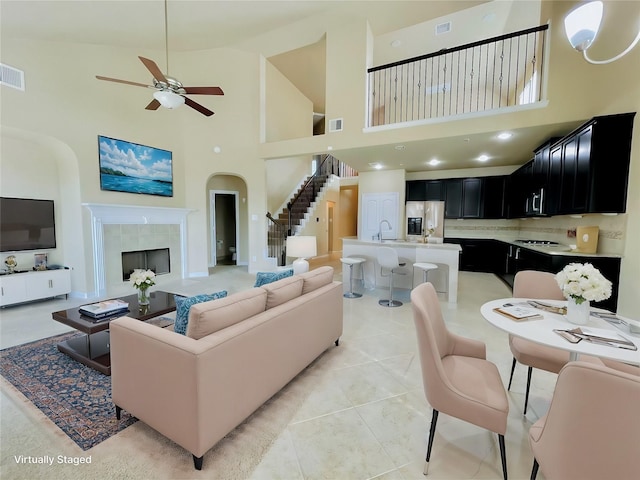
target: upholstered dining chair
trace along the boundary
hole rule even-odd
[[[524,415],[527,411],[532,373],[533,367],[557,374],[569,360],[569,352],[537,344],[527,340],[509,335],[509,346],[513,356],[512,366],[507,390],[510,390],[517,361],[528,367],[524,409]],[[532,270],[524,270],[517,273],[514,280],[513,297],[522,298],[558,300],[566,300],[552,273]]]
[[[390,247],[378,247],[376,253],[378,262],[381,268],[381,276],[389,276],[389,299],[383,299],[378,301],[379,305],[387,307],[394,307],[403,306],[402,302],[393,299],[394,274],[404,275],[408,274],[403,267],[407,264],[399,262],[397,251]],[[388,274],[384,274],[385,270],[389,272]]]
[[[486,347],[484,343],[456,335],[448,330],[444,322],[437,294],[432,284],[427,282],[419,285],[411,291],[411,297],[413,316],[416,329],[425,397],[433,409],[424,472],[427,475],[439,411],[497,433],[498,437],[504,479],[507,480],[507,469],[504,437],[506,429],[509,406],[508,399],[497,368],[494,364],[486,359]]]
[[[637,409],[640,404],[640,377],[604,366],[582,361],[569,362],[560,372],[548,412],[529,429],[529,442],[535,459],[530,479],[535,480],[539,468],[547,480],[574,480],[627,479],[638,478],[640,470],[640,416]]]

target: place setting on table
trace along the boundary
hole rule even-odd
[[[540,344],[565,350],[570,352],[570,360],[576,360],[580,354],[584,354],[616,360],[635,365],[640,365],[640,322],[602,309],[591,307],[590,303],[604,300],[611,295],[611,283],[589,264],[570,264],[555,276],[557,282],[567,301],[524,298],[506,298],[489,301],[481,307],[481,315],[494,326],[515,336]]]

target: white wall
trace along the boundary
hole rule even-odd
[[[294,84],[281,74],[279,70],[267,61],[265,65],[267,95],[266,96],[266,141],[271,142],[311,136],[313,132],[313,103],[296,88]]]
[[[266,161],[266,182],[268,186],[267,199],[267,209],[272,215],[276,216],[280,211],[281,207],[289,201],[302,180],[312,173],[311,166],[312,160],[310,156],[301,156],[276,159],[270,159]]]

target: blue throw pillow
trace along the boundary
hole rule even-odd
[[[289,277],[293,275],[293,269],[289,269],[280,271],[272,272],[257,272],[256,277],[256,281],[254,287],[259,287],[263,285],[271,283],[281,279]]]
[[[186,335],[190,308],[192,305],[226,297],[228,292],[223,290],[212,294],[202,294],[190,297],[187,297],[176,295],[174,297],[176,305],[176,317],[174,325],[174,331],[183,335]]]

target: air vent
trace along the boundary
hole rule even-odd
[[[435,30],[435,35],[439,35],[450,32],[451,30],[451,22],[447,22],[436,25]]]
[[[342,118],[338,118],[336,119],[331,119],[329,122],[329,132],[335,132],[342,131],[343,129],[343,120]]]
[[[24,91],[25,90],[24,81],[24,72],[22,71],[4,64],[0,64],[0,84]]]

